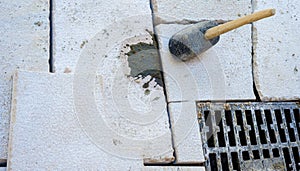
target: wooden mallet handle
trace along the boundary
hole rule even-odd
[[[237,28],[242,26],[259,20],[265,18],[272,16],[275,14],[275,9],[267,9],[245,16],[240,18],[232,21],[230,21],[224,24],[219,25],[215,27],[208,29],[204,35],[206,40],[209,40],[218,36],[222,34],[230,31]]]

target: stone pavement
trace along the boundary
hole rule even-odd
[[[186,1],[156,0],[149,1],[117,0],[110,1],[54,0],[51,4],[44,0],[28,0],[30,1],[1,2],[1,24],[0,31],[2,35],[0,39],[1,49],[0,100],[1,104],[0,113],[0,159],[7,159],[8,132],[11,104],[18,107],[12,120],[11,129],[16,130],[11,133],[10,146],[17,147],[11,149],[9,163],[12,168],[23,168],[29,160],[40,162],[31,165],[32,169],[41,167],[46,163],[46,158],[41,157],[51,149],[47,143],[43,144],[37,137],[41,137],[44,131],[56,131],[67,134],[63,128],[68,124],[56,125],[54,121],[70,120],[71,128],[79,134],[70,134],[73,140],[73,147],[64,147],[62,134],[54,138],[60,145],[55,147],[56,152],[48,160],[58,162],[54,155],[61,156],[63,160],[55,166],[69,169],[70,160],[73,156],[75,162],[83,159],[78,156],[85,156],[93,163],[94,159],[111,158],[133,169],[143,168],[143,162],[154,162],[162,163],[174,160],[176,164],[200,163],[204,161],[198,128],[195,102],[217,100],[221,101],[232,100],[236,101],[253,100],[271,101],[298,100],[300,96],[299,49],[298,13],[300,6],[299,1],[245,1],[233,0],[225,1],[209,0]],[[145,139],[168,132],[164,142],[159,147],[172,150],[165,155],[166,159],[158,158],[151,159],[152,154],[140,161],[121,160],[103,152],[96,154],[97,150],[80,131],[73,118],[74,108],[55,109],[53,100],[50,102],[46,91],[59,100],[60,105],[71,104],[71,100],[64,93],[70,94],[68,87],[73,77],[77,79],[86,76],[92,76],[98,88],[94,91],[104,95],[95,99],[98,108],[105,107],[112,115],[104,115],[108,124],[115,124],[118,134],[140,139]],[[184,63],[173,59],[167,48],[168,40],[172,34],[193,23],[206,19],[227,21],[265,8],[276,8],[277,13],[274,17],[250,24],[221,36],[220,42],[211,49],[194,60]],[[162,78],[156,65],[154,74],[152,64],[146,72],[141,71],[142,77],[136,78],[132,71],[136,71],[131,62],[129,54],[135,54],[133,47],[142,48],[140,56],[156,54],[155,43],[159,44],[159,50],[164,74]],[[11,101],[12,77],[16,70],[36,71],[45,73],[24,72],[22,79],[15,78],[20,84],[39,85],[43,93],[36,94],[40,101],[34,98],[34,87],[24,87],[24,92],[14,92],[16,97],[27,101]],[[52,126],[39,131],[39,121],[43,123],[38,116],[47,113],[51,116],[43,117],[54,120]],[[135,113],[126,117],[137,121],[128,126],[124,120],[118,118],[118,114],[128,112],[128,108]],[[157,122],[143,123],[153,125],[145,128],[138,123],[161,117]],[[28,153],[37,152],[35,146],[40,147],[41,153],[33,153],[32,159],[19,150],[29,150]],[[82,150],[74,150],[80,146],[92,151],[90,156]],[[117,166],[103,166],[95,165],[95,167],[105,169],[119,168]],[[148,167],[144,169],[171,169],[171,167]],[[42,84],[33,84],[43,80],[50,85],[46,87]],[[73,111],[65,118],[58,114]],[[153,41],[152,33],[156,33],[158,42]],[[161,83],[163,78],[165,83],[165,95]],[[50,68],[57,73],[48,74]],[[28,143],[28,147],[22,146],[24,142]],[[112,144],[120,144],[116,139]],[[30,114],[37,116],[30,119]],[[54,62],[49,64],[50,57]],[[57,113],[50,115],[56,109]],[[23,108],[27,110],[17,110]]]

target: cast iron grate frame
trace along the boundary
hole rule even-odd
[[[225,103],[197,102],[197,108],[200,127],[200,131],[203,143],[203,149],[206,160],[206,169],[209,170],[260,170],[293,170],[297,171],[300,170],[300,163],[299,159],[300,153],[300,143],[299,139],[300,127],[300,106],[298,102],[257,102]]]

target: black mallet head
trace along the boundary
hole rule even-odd
[[[188,27],[180,31],[172,36],[169,41],[169,51],[176,57],[183,61],[185,61],[195,57],[200,54],[207,50],[218,42],[220,37],[219,36],[209,40],[206,40],[204,35],[207,30],[218,25],[219,24],[215,21],[203,21]]]

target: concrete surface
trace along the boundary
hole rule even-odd
[[[152,4],[155,15],[157,20],[157,24],[162,23],[192,21],[200,21],[204,19],[211,20],[230,20],[235,19],[246,14],[250,14],[252,10],[251,0],[229,0],[225,1],[215,0],[196,0],[198,1],[192,0],[179,0],[175,1],[171,0],[152,0]]]
[[[110,108],[104,108],[106,99],[105,94],[102,94],[105,88],[102,84],[100,76],[92,80],[93,90],[88,79],[81,83],[77,82],[76,74],[54,74],[23,72],[19,72],[14,76],[13,101],[10,132],[9,153],[8,168],[11,170],[21,170],[25,168],[29,170],[39,170],[43,169],[56,170],[83,169],[96,170],[140,170],[143,166],[143,162],[169,163],[174,159],[170,132],[167,115],[164,113],[154,118],[157,120],[144,120],[144,123],[131,123],[132,120],[126,120],[135,109],[128,109],[126,113],[118,113],[118,116],[110,110],[113,106]],[[157,114],[150,112],[143,116],[146,119]],[[90,90],[94,95],[88,96]],[[135,96],[135,94],[129,94],[126,96]],[[138,83],[128,80],[134,84]],[[86,89],[82,88],[80,86],[87,87]],[[139,115],[134,117],[141,118]],[[115,118],[108,118],[112,116]]]
[[[299,47],[300,37],[300,33],[299,29],[300,25],[300,19],[298,14],[300,9],[300,2],[295,0],[291,1],[269,1],[263,0],[257,2],[255,9],[259,10],[272,7],[277,9],[276,16],[254,24],[255,28],[255,54],[254,58],[255,62],[255,80],[260,97],[264,101],[274,101],[295,100],[300,99],[300,52]]]
[[[49,52],[49,23],[48,19],[49,13],[49,5],[47,0],[40,0],[22,1],[16,0],[18,1],[0,1],[0,35],[1,33],[0,42],[0,71],[1,69],[0,78],[0,105],[1,103],[0,112],[0,159],[7,159],[8,130],[9,126],[9,120],[11,100],[11,94],[12,76],[16,69],[21,69],[35,71],[41,71],[48,72],[49,68],[48,64]]]
[[[95,35],[101,32],[105,35],[108,30],[119,28],[115,25],[126,18],[129,21],[127,30],[119,30],[119,32],[128,33],[134,33],[137,35],[141,34],[141,30],[135,27],[131,27],[131,23],[141,22],[141,26],[143,26],[143,32],[145,29],[152,30],[152,19],[149,2],[148,0],[144,1],[124,0],[123,1],[117,0],[104,1],[84,0],[77,0],[73,1],[67,0],[54,0],[53,22],[54,40],[53,48],[54,56],[54,67],[56,72],[63,73],[63,72],[74,73],[75,68],[79,57],[85,47]],[[118,41],[112,39],[110,34],[105,41]],[[142,17],[143,21],[135,19],[137,16]],[[115,47],[110,47],[111,51]]]
[[[252,59],[251,50],[252,46],[251,35],[251,25],[247,25],[222,36],[218,44],[196,58],[187,62],[183,62],[173,57],[169,51],[168,46],[169,38],[175,33],[188,26],[189,25],[165,24],[167,25],[161,24],[156,27],[160,47],[160,51],[165,82],[168,99],[168,102],[181,101],[189,101],[194,102],[198,100],[244,100],[255,99],[253,91],[252,66]]]
[[[182,102],[180,103],[170,103],[168,107],[169,107],[170,117],[172,128],[173,140],[176,157],[176,164],[191,164],[204,163],[205,161],[202,148],[202,142],[200,134],[195,102]]]

